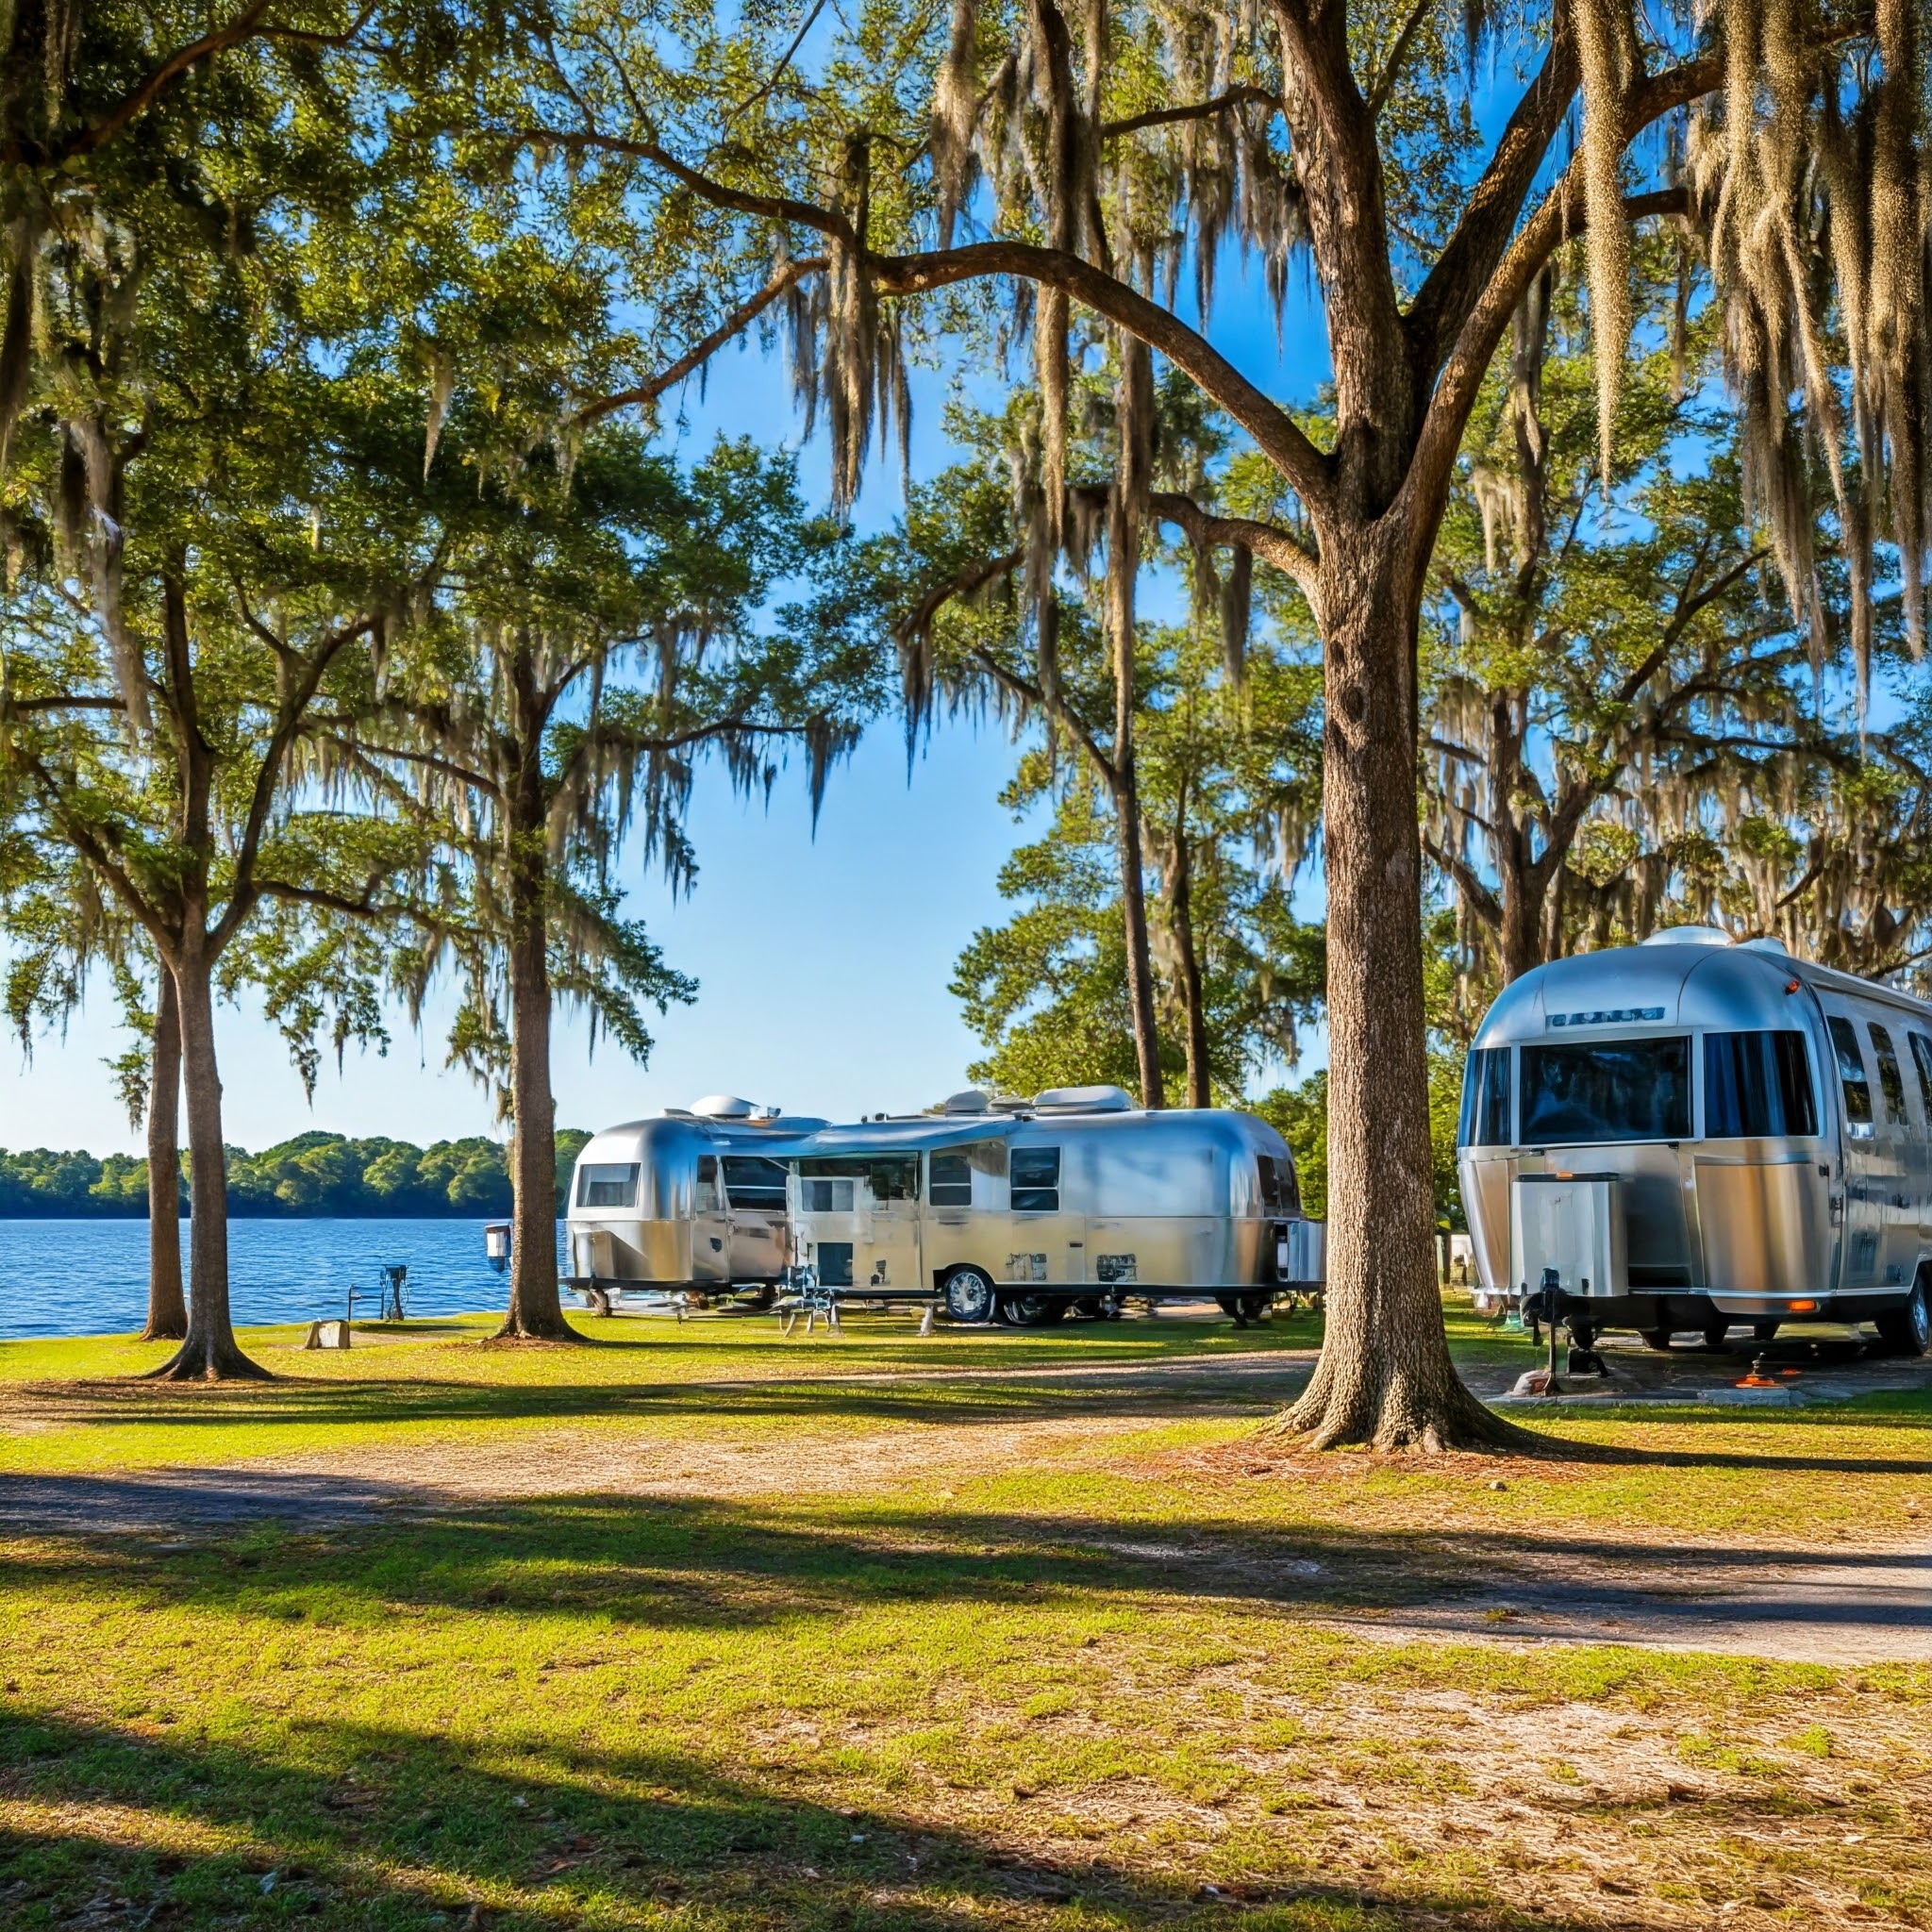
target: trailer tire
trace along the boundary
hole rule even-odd
[[[1215,1298],[1218,1307],[1239,1326],[1246,1326],[1249,1323],[1259,1321],[1269,1310],[1273,1302],[1272,1292],[1264,1290],[1239,1294],[1219,1295]]]
[[[1892,1351],[1913,1357],[1923,1357],[1932,1350],[1932,1287],[1924,1271],[1918,1274],[1907,1300],[1898,1307],[1882,1310],[1874,1320],[1881,1339]]]
[[[997,1297],[991,1279],[982,1271],[973,1266],[962,1266],[952,1271],[943,1281],[941,1291],[944,1308],[949,1320],[969,1324],[985,1324],[994,1319],[997,1311]]]
[[[1658,1352],[1671,1352],[1674,1332],[1665,1326],[1640,1330],[1641,1339],[1650,1349]]]
[[[1011,1326],[1033,1328],[1049,1326],[1063,1321],[1069,1311],[1071,1302],[1064,1296],[1007,1294],[1000,1299],[1000,1318]]]

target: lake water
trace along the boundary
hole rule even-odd
[[[408,1266],[405,1308],[411,1316],[503,1309],[508,1284],[485,1260],[482,1221],[408,1219],[232,1220],[229,1226],[231,1306],[237,1324],[300,1322],[344,1313],[347,1289],[356,1288],[358,1317],[375,1317],[380,1268],[396,1262]],[[0,1220],[0,1340],[140,1330],[146,1315],[148,1224],[143,1220]],[[188,1223],[183,1221],[184,1274]]]

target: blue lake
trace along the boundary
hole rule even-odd
[[[482,1221],[406,1219],[234,1220],[229,1226],[232,1311],[237,1324],[300,1322],[344,1313],[348,1289],[357,1290],[357,1316],[375,1317],[381,1268],[397,1262],[408,1267],[405,1310],[414,1316],[504,1308],[508,1284],[485,1260]],[[144,1220],[0,1220],[0,1340],[138,1331],[146,1314],[148,1224]],[[183,1221],[184,1270],[188,1224]]]

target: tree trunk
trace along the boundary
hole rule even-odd
[[[142,1341],[184,1340],[189,1330],[181,1265],[178,1145],[181,1050],[177,997],[173,975],[163,965],[158,976],[146,1128],[150,1235],[150,1290],[147,1319]]]
[[[1421,848],[1416,810],[1418,599],[1402,531],[1389,531],[1393,517],[1324,544],[1324,848],[1326,860],[1330,1058],[1328,1091],[1329,1234],[1325,1336],[1315,1376],[1286,1420],[1319,1446],[1362,1441],[1386,1449],[1495,1442],[1511,1432],[1462,1386],[1449,1357],[1436,1274],[1421,926]]]
[[[1108,504],[1108,616],[1113,649],[1116,706],[1112,784],[1125,934],[1127,986],[1142,1107],[1156,1110],[1165,1106],[1145,900],[1142,844],[1135,747],[1136,583],[1141,558],[1144,506],[1151,474],[1152,386],[1151,351],[1135,338],[1122,341],[1119,468]]]
[[[1187,836],[1185,802],[1186,791],[1183,786],[1174,828],[1174,858],[1173,879],[1169,894],[1169,915],[1179,960],[1186,1030],[1186,1066],[1189,1108],[1204,1108],[1212,1106],[1208,1030],[1202,974],[1196,934],[1191,916],[1191,854]]]
[[[551,996],[541,907],[527,924],[521,917],[509,952],[513,1129],[510,1152],[513,1213],[509,1304],[499,1337],[563,1341],[579,1340],[561,1308],[557,1256],[555,1112],[550,1062]]]
[[[560,1301],[557,1252],[555,1109],[551,1080],[552,993],[547,964],[548,898],[547,805],[541,754],[548,711],[528,649],[520,645],[508,664],[515,725],[504,806],[508,821],[508,888],[510,920],[508,958],[510,998],[510,1054],[512,1227],[509,1302],[498,1339],[582,1340],[564,1319]]]
[[[233,1377],[270,1378],[269,1372],[246,1357],[235,1341],[230,1315],[225,1173],[221,1108],[221,1089],[214,1041],[211,964],[204,950],[191,941],[174,968],[192,1163],[189,1324],[181,1349],[154,1375],[170,1380],[216,1380]]]

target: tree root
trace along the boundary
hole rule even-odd
[[[1270,1425],[1273,1431],[1295,1438],[1303,1446],[1319,1451],[1344,1446],[1365,1446],[1379,1453],[1436,1456],[1456,1452],[1532,1454],[1546,1448],[1545,1441],[1490,1409],[1453,1375],[1447,1387],[1425,1393],[1407,1388],[1380,1388],[1365,1383],[1339,1387],[1341,1376],[1324,1376],[1318,1364],[1317,1375],[1298,1401]]]
[[[171,1382],[192,1382],[210,1383],[234,1380],[263,1381],[277,1379],[271,1370],[248,1357],[231,1340],[225,1345],[218,1343],[211,1346],[192,1336],[168,1361],[143,1374],[140,1379]]]
[[[519,1343],[531,1342],[574,1345],[590,1345],[590,1340],[575,1329],[561,1315],[556,1327],[533,1324],[518,1318],[507,1316],[503,1325],[486,1340],[491,1343]]]

